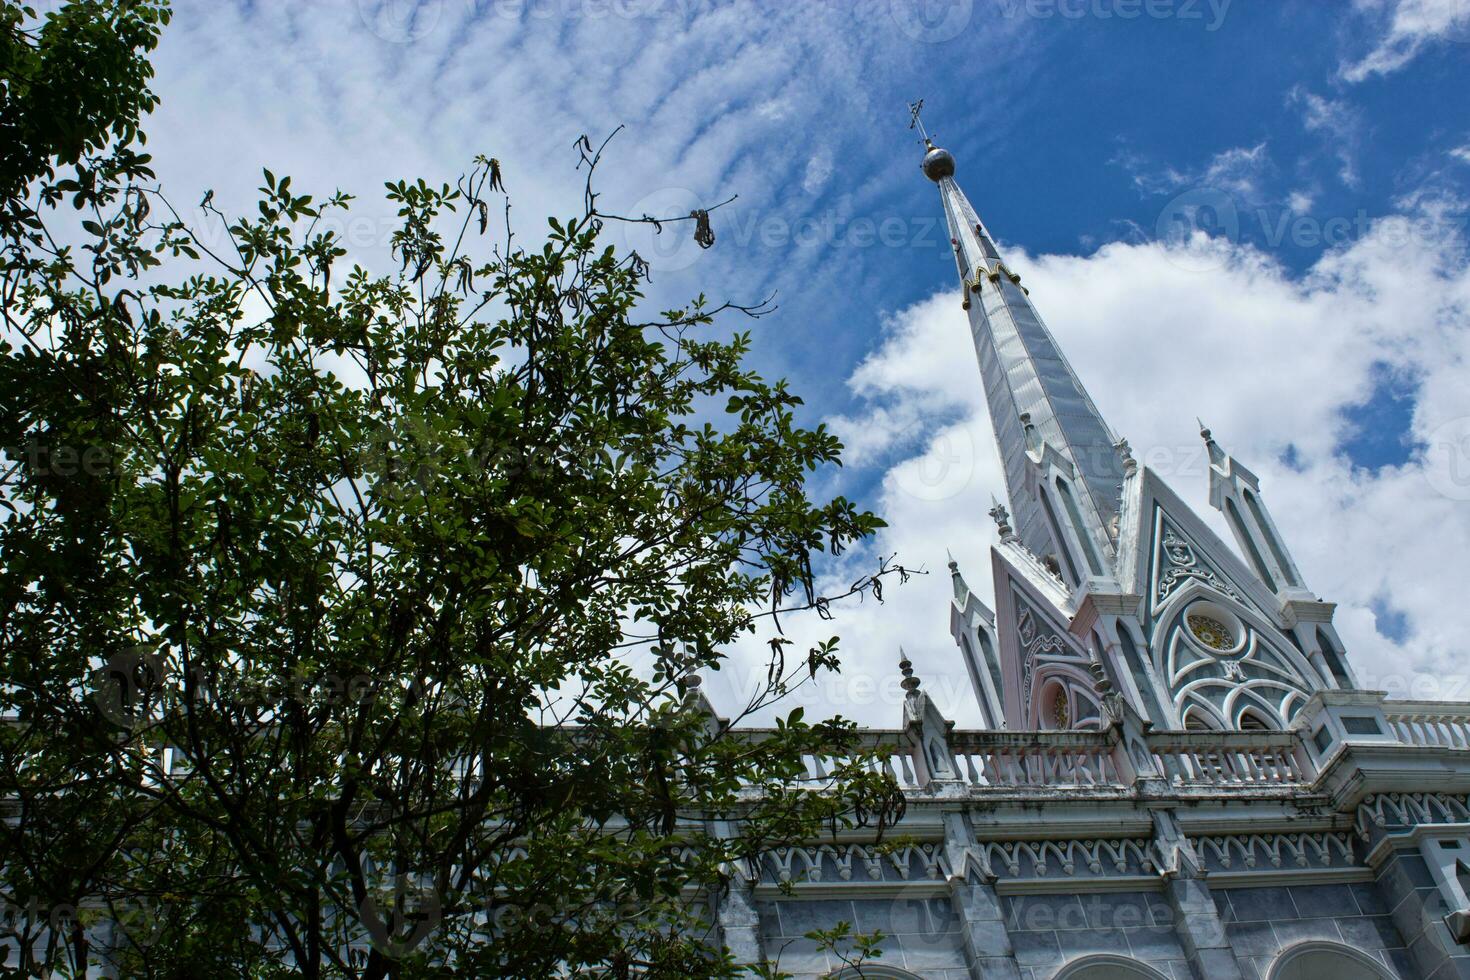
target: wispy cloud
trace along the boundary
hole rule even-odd
[[[1274,170],[1266,141],[1251,146],[1232,147],[1218,152],[1200,167],[1188,169],[1156,164],[1136,153],[1123,152],[1114,157],[1113,162],[1128,171],[1137,190],[1146,195],[1167,194],[1189,187],[1207,187],[1230,194],[1246,204],[1263,200],[1265,179]]]
[[[1355,6],[1371,22],[1374,35],[1371,48],[1367,53],[1342,63],[1338,72],[1346,81],[1356,83],[1376,75],[1387,75],[1401,69],[1432,44],[1445,42],[1463,44],[1470,43],[1470,6],[1463,0],[1355,0]]]
[[[1359,186],[1357,159],[1363,133],[1362,113],[1345,100],[1326,98],[1298,85],[1288,93],[1288,104],[1300,108],[1304,128],[1321,139],[1339,162],[1338,176],[1350,189]]]

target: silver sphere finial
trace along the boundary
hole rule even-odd
[[[955,162],[953,157],[947,150],[934,146],[931,142],[925,141],[928,150],[922,161],[921,166],[925,176],[936,183],[947,177],[953,177],[955,170]]]

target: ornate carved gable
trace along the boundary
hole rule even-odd
[[[997,627],[1003,675],[1007,686],[1006,711],[1008,725],[1014,729],[1035,727],[1040,708],[1034,703],[1040,686],[1050,677],[1065,684],[1068,708],[1062,715],[1069,721],[1078,720],[1088,701],[1096,708],[1090,692],[1089,655],[1067,628],[1068,616],[1001,555],[995,554],[997,600]]]
[[[1140,493],[1133,580],[1143,599],[1140,615],[1155,674],[1181,719],[1199,725],[1232,728],[1257,724],[1273,727],[1284,725],[1322,682],[1283,629],[1277,601],[1242,561],[1151,472]]]
[[[1151,618],[1156,618],[1181,586],[1191,582],[1197,582],[1209,589],[1235,601],[1254,605],[1243,591],[1212,561],[1206,557],[1202,548],[1166,516],[1162,508],[1156,506],[1154,514],[1152,559],[1148,591],[1145,595],[1145,606]]]
[[[1274,621],[1278,620],[1277,599],[1221,539],[1152,472],[1146,469],[1140,490],[1136,549],[1137,561],[1132,570],[1134,586],[1144,598],[1143,615],[1146,628],[1161,615],[1165,607],[1183,586],[1194,581],[1226,598],[1242,603]]]

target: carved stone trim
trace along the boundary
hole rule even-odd
[[[1231,598],[1242,601],[1238,592],[1221,576],[1201,562],[1192,545],[1173,530],[1168,524],[1163,526],[1163,540],[1160,548],[1161,564],[1167,563],[1168,567],[1160,569],[1156,597],[1158,605],[1162,605],[1181,583],[1189,579],[1194,579]]]
[[[1208,870],[1225,870],[1292,867],[1305,868],[1313,866],[1330,867],[1355,864],[1351,834],[1344,832],[1265,834],[1243,834],[1190,838]]]
[[[1470,822],[1470,796],[1427,793],[1389,793],[1367,796],[1357,809],[1355,827],[1359,837],[1365,841],[1370,841],[1375,831],[1385,831],[1427,824],[1458,823]]]
[[[981,867],[994,877],[1040,878],[1060,872],[1063,877],[1153,874],[1155,870],[1148,839],[1084,839],[1078,840],[989,841],[976,844],[976,856]]]
[[[863,844],[837,845],[825,844],[777,848],[763,856],[761,863],[761,880],[765,882],[817,883],[826,882],[871,881],[876,882],[939,879],[948,874],[948,863],[941,844],[927,842],[900,847],[891,851]]]

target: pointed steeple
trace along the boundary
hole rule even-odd
[[[953,555],[947,548],[948,566],[952,579],[953,592],[955,601],[963,605],[969,597],[970,590]]]
[[[1115,438],[1035,310],[1018,276],[1006,267],[993,238],[954,179],[955,158],[926,137],[922,170],[939,188],[953,246],[990,415],[1003,462],[1015,535],[1037,557],[1060,552],[1063,565],[1072,564],[1078,578],[1109,573],[1113,555],[1124,463]]]

